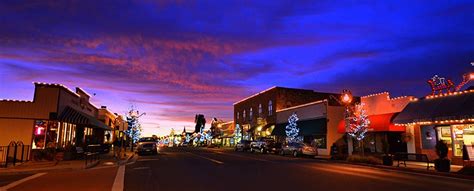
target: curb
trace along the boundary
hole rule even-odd
[[[474,177],[472,176],[465,175],[453,173],[440,172],[432,171],[427,171],[415,169],[406,168],[389,166],[375,165],[360,163],[352,163],[344,161],[334,160],[328,159],[316,158],[316,160],[318,160],[336,163],[344,164],[348,165],[361,166],[379,169],[383,170],[400,172],[405,173],[417,173],[415,174],[434,176],[445,177],[456,178],[468,180],[473,180]]]

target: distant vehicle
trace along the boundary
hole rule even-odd
[[[311,156],[317,156],[318,154],[317,149],[307,144],[303,143],[289,143],[283,145],[281,150],[280,151],[280,155],[291,155],[295,157],[302,156],[300,155]]]
[[[150,137],[143,137],[145,138],[140,138],[137,145],[137,153],[139,156],[141,155],[150,153],[155,155],[158,154],[159,147],[158,143],[154,138]]]
[[[271,150],[271,146],[276,142],[272,139],[264,138],[262,138],[256,141],[251,142],[250,145],[251,152],[258,151],[262,153],[265,153]]]
[[[157,140],[155,138],[151,137],[143,137],[141,138],[140,138],[138,142],[157,142]]]
[[[235,151],[246,151],[250,150],[250,141],[248,140],[241,140],[240,142],[236,144],[235,149]]]

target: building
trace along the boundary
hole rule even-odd
[[[77,88],[73,91],[61,84],[35,83],[34,97],[32,101],[6,100],[0,100],[0,145],[8,145],[10,141],[21,142],[25,145],[31,145],[32,149],[56,148],[68,145],[84,146],[88,144],[99,143],[104,143],[105,132],[113,130],[111,127],[98,120],[99,110],[95,105],[90,102],[90,95],[81,88]]]
[[[278,120],[277,121],[276,111],[295,106],[326,99],[332,105],[338,104],[339,94],[326,93],[316,92],[312,90],[298,89],[279,87],[273,87],[243,99],[235,103],[234,104],[234,116],[235,128],[242,129],[242,139],[251,140],[261,137],[270,137],[273,130]]]
[[[388,153],[407,152],[407,144],[410,145],[414,143],[404,138],[411,132],[406,132],[405,126],[398,126],[392,123],[393,118],[399,114],[411,101],[416,99],[412,96],[404,96],[393,98],[392,99],[387,91],[382,93],[374,94],[361,97],[361,104],[363,104],[370,123],[368,128],[368,132],[363,140],[364,152],[367,153],[384,153],[384,142],[388,147]],[[345,125],[345,121],[341,121],[339,125],[338,132],[344,134],[346,133]],[[354,148],[350,150],[358,151],[359,149]]]
[[[234,132],[235,128],[233,120],[228,122],[220,121],[215,126],[217,134],[214,138],[213,137],[212,143],[215,144],[222,146],[234,146],[237,141],[238,143],[240,136],[236,141]]]
[[[330,155],[330,147],[335,144],[342,148],[345,145],[344,140],[344,135],[339,133],[338,132],[338,127],[339,121],[343,120],[345,107],[338,104],[331,104],[326,99],[278,110],[276,112],[276,127],[271,133],[271,135],[276,136],[282,143],[286,136],[285,128],[289,124],[288,120],[291,115],[296,114],[299,120],[296,123],[299,130],[299,136],[303,137],[303,142],[317,145],[319,155]]]
[[[437,158],[435,148],[437,141],[443,140],[449,145],[449,158],[451,158],[453,164],[462,164],[463,160],[463,154],[465,155],[463,148],[471,149],[470,152],[474,153],[473,147],[474,143],[474,90],[470,89],[464,91],[440,94],[438,95],[431,95],[411,102],[405,107],[401,113],[394,118],[393,123],[399,125],[403,125],[407,127],[407,132],[413,132],[413,136],[414,144],[407,150],[419,153],[426,154],[433,159]]]
[[[115,128],[121,123],[120,119],[116,113],[114,113],[108,109],[107,108],[106,106],[100,106],[102,107],[98,109],[98,120],[102,122],[112,129],[114,130],[110,131],[104,131],[104,142],[107,143],[112,143],[119,134],[120,133],[119,128]]]

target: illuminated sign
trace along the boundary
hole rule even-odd
[[[440,76],[436,75],[426,82],[431,86],[432,91],[432,95],[435,95],[437,90],[439,94],[442,94],[442,91],[445,90],[449,93],[453,92],[454,88],[454,83],[450,80],[443,77],[438,77]]]

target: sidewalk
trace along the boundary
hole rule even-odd
[[[406,162],[406,166],[401,164],[398,168],[395,160],[393,166],[376,165],[363,163],[359,163],[349,162],[342,160],[331,160],[330,157],[319,157],[315,157],[315,159],[323,160],[325,161],[345,164],[350,165],[366,166],[367,167],[376,168],[384,170],[388,170],[404,172],[409,173],[414,173],[439,176],[450,177],[473,180],[472,176],[460,174],[456,172],[460,171],[464,166],[455,165],[451,165],[451,169],[450,172],[438,172],[434,169],[434,164],[429,164],[433,166],[427,170],[426,163],[420,162]]]
[[[29,161],[19,165],[6,168],[0,168],[0,174],[18,174],[35,173],[51,171],[66,171],[81,170],[86,169],[85,159],[81,160],[61,161],[58,162],[54,161]],[[112,152],[100,155],[100,162],[96,165],[87,168],[91,168],[99,166],[112,166],[119,165],[125,163],[134,156],[134,152],[127,151],[124,157],[119,161],[115,159]]]

